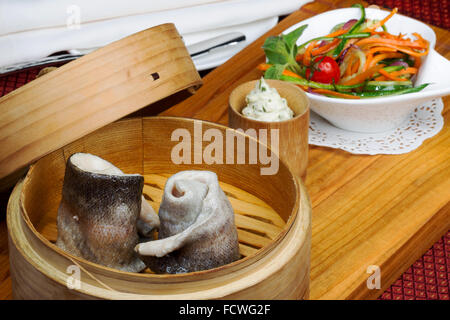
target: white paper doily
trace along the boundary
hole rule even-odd
[[[441,114],[444,106],[441,98],[427,102],[416,108],[405,123],[393,130],[381,133],[362,133],[347,131],[336,127],[312,111],[311,110],[309,133],[309,144],[341,149],[354,154],[366,154],[370,155],[381,154],[400,154],[407,153],[417,148],[427,139],[437,134],[443,128],[444,120]]]

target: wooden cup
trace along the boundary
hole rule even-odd
[[[293,173],[304,180],[306,177],[306,171],[308,159],[308,139],[309,117],[309,109],[310,103],[305,93],[298,87],[289,83],[277,80],[265,80],[269,85],[277,90],[281,97],[285,98],[289,107],[294,111],[294,118],[288,120],[275,122],[269,122],[254,120],[246,117],[242,114],[242,110],[246,105],[246,97],[254,87],[258,80],[254,80],[242,84],[233,90],[229,99],[229,127],[236,129],[242,129],[245,131],[250,128],[255,129],[258,133],[260,129],[267,129],[268,143],[270,146],[271,137],[270,133],[272,129],[279,129],[279,157],[289,166]]]

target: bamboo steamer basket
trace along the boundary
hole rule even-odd
[[[44,157],[32,165],[26,177],[16,185],[8,205],[7,215],[13,298],[18,299],[306,299],[309,294],[309,282],[311,230],[311,209],[309,199],[301,180],[293,175],[283,162],[279,162],[279,171],[274,175],[260,175],[261,164],[185,164],[175,165],[171,160],[171,150],[179,141],[171,141],[171,133],[178,128],[186,129],[194,136],[194,124],[201,124],[203,130],[217,129],[225,136],[227,130],[245,138],[246,146],[253,138],[218,124],[189,119],[164,117],[145,117],[120,120],[96,131]],[[160,275],[148,273],[128,273],[105,267],[66,253],[54,245],[57,233],[56,226],[57,208],[60,200],[66,160],[74,152],[88,152],[99,156],[115,164],[125,172],[143,174],[145,178],[144,195],[157,210],[159,203],[164,179],[177,171],[189,169],[210,170],[217,173],[223,189],[234,207],[242,258],[235,262],[212,270],[173,275]],[[70,266],[77,266],[80,271],[80,288],[70,289],[66,285],[73,275],[67,272]],[[210,142],[203,142],[201,148],[205,148]]]

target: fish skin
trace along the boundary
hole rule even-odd
[[[192,272],[211,269],[233,262],[240,258],[238,238],[234,218],[234,212],[228,199],[219,185],[217,175],[208,171],[182,171],[172,176],[166,183],[162,202],[159,210],[160,224],[159,239],[138,245],[136,249],[140,254],[141,258],[151,270],[157,273],[177,273]],[[202,181],[206,188],[196,185]]]
[[[100,174],[82,170],[73,164],[69,158],[67,162],[62,193],[62,198],[58,211],[57,225],[58,231],[57,246],[69,253],[98,264],[128,272],[141,272],[145,266],[133,249],[138,242],[137,221],[140,213],[144,180],[141,175],[114,175]]]

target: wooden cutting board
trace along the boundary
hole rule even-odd
[[[414,151],[404,155],[379,155],[375,156],[353,155],[343,151],[310,145],[306,184],[313,204],[312,229],[311,281],[311,299],[373,299],[382,294],[391,284],[450,228],[450,114],[449,109],[450,97],[445,97],[445,126],[438,135],[425,141],[423,145]],[[306,5],[282,21],[274,28],[226,63],[213,71],[203,78],[204,86],[195,94],[162,114],[190,117],[227,124],[227,103],[230,92],[241,83],[259,78],[261,74],[255,67],[265,59],[261,47],[265,38],[270,35],[275,35],[298,22],[321,12],[341,7],[348,7],[357,1],[339,1],[321,0]],[[433,27],[437,35],[436,50],[450,59],[450,32]],[[381,275],[381,288],[370,290],[366,287],[369,275],[366,270],[372,265],[380,266]]]

